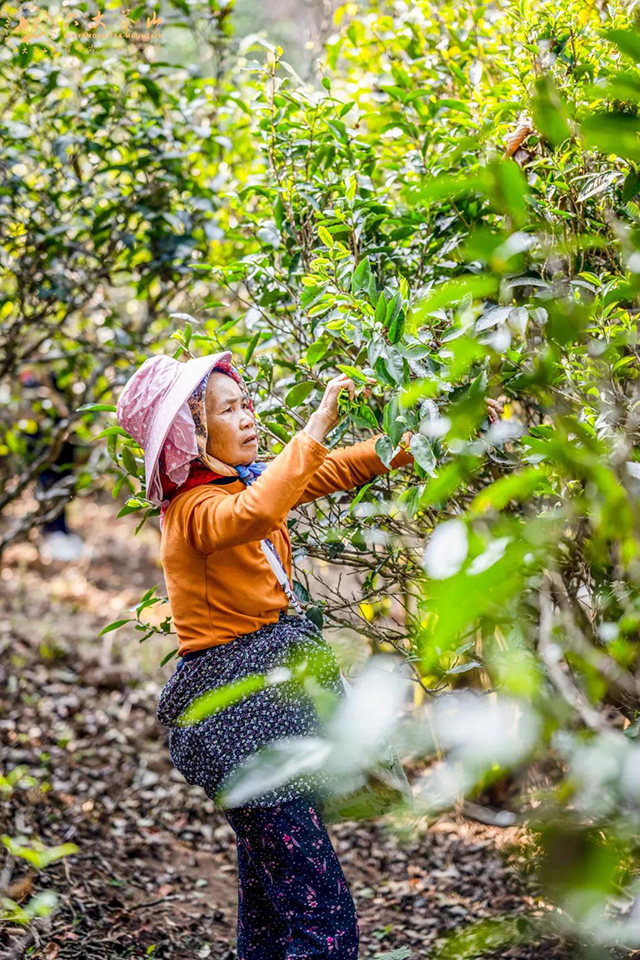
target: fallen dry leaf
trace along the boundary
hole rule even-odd
[[[533,131],[533,127],[529,121],[525,120],[520,122],[514,131],[508,134],[506,139],[505,154],[506,157],[512,157],[516,152],[525,140]]]

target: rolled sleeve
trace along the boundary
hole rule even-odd
[[[338,448],[328,453],[323,463],[305,488],[296,505],[308,502],[339,490],[347,490],[365,483],[377,476],[396,468],[411,464],[415,460],[409,451],[402,450],[392,459],[390,467],[386,467],[375,451],[376,442],[382,434],[378,435],[348,447]],[[409,434],[405,434],[406,440]]]

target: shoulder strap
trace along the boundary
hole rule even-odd
[[[275,547],[269,538],[265,538],[260,541],[262,549],[276,577],[283,588],[287,597],[298,613],[306,618],[306,615],[300,603],[295,595],[281,559],[278,554]],[[251,465],[254,469],[243,467],[236,467],[240,479],[247,485],[254,482],[267,466],[265,462],[255,463]]]
[[[266,538],[261,540],[261,547],[271,567],[289,600],[294,606],[298,613],[304,615],[304,611],[293,590],[283,564],[273,544],[270,539]]]

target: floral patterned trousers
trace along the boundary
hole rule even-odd
[[[345,877],[313,795],[266,807],[238,807],[225,810],[225,814],[236,834],[238,859],[238,960],[302,960],[308,958],[329,958],[333,960],[357,960],[359,935],[355,906]]]

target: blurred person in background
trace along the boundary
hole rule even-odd
[[[27,407],[24,416],[34,421],[37,428],[33,433],[25,433],[27,448],[33,460],[40,455],[47,434],[40,426],[43,409],[53,426],[68,415],[68,408],[54,372],[38,373],[33,368],[25,368],[20,373],[23,399]],[[84,547],[83,540],[78,534],[69,529],[68,522],[67,505],[73,494],[70,488],[68,494],[62,497],[62,507],[58,513],[41,524],[42,537],[41,544],[42,553],[54,560],[70,562],[82,558]],[[72,476],[74,471],[75,444],[67,437],[63,442],[58,455],[36,477],[37,498],[51,492],[56,484]],[[47,512],[55,505],[57,498],[51,500]]]

